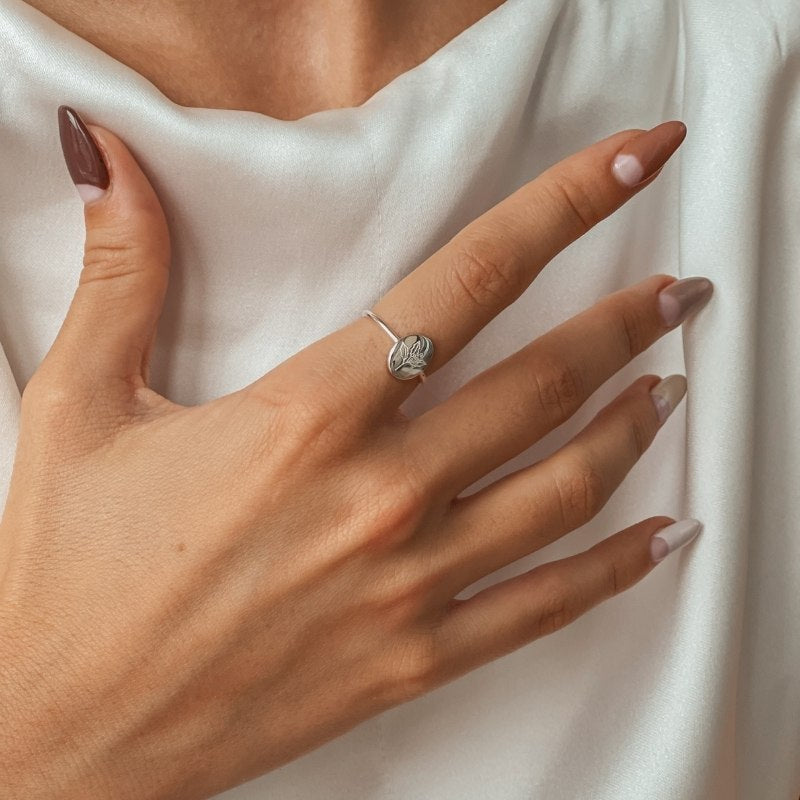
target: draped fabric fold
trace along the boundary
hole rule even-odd
[[[149,176],[164,206],[172,235],[173,270],[150,369],[152,386],[178,403],[199,403],[242,387],[310,342],[345,324],[471,221],[552,163],[616,131],[681,118],[688,126],[687,139],[653,184],[554,259],[521,297],[413,394],[405,408],[413,415],[442,400],[473,375],[600,298],[656,272],[710,277],[716,293],[701,315],[669,334],[611,378],[573,418],[474,488],[543,457],[577,433],[603,405],[644,372],[687,374],[688,395],[603,510],[586,526],[471,586],[465,595],[543,562],[581,551],[617,530],[655,514],[697,517],[705,527],[691,547],[671,557],[633,588],[597,607],[569,626],[403,706],[390,710],[286,766],[223,794],[231,800],[411,800],[577,800],[796,800],[800,787],[800,330],[800,19],[795,0],[637,0],[508,0],[356,108],[330,109],[288,122],[250,111],[183,107],[172,102],[147,79],[20,0],[0,0],[0,496],[5,497],[16,440],[20,394],[59,330],[77,282],[83,247],[83,209],[61,158],[55,109],[63,102],[122,137]]]

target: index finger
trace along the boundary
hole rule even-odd
[[[434,343],[434,353],[425,371],[429,375],[460,351],[488,322],[519,297],[552,258],[648,185],[686,136],[686,126],[680,121],[667,121],[647,131],[636,129],[618,132],[554,164],[480,216],[476,218],[373,305],[372,310],[400,337],[414,333],[426,335]],[[415,388],[417,380],[398,380],[390,375],[385,361],[392,342],[373,320],[362,317],[315,344],[336,345],[325,352],[328,365],[340,375],[346,371],[363,386],[369,406],[395,410]],[[363,354],[357,366],[352,363],[352,352]]]

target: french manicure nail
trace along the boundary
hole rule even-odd
[[[659,530],[650,539],[650,550],[652,561],[657,563],[664,559],[667,555],[684,546],[693,540],[700,531],[702,525],[697,519],[688,518],[671,524]]]
[[[681,323],[692,313],[703,307],[709,300],[713,292],[713,283],[705,277],[689,277],[674,282],[670,284],[658,294],[658,308],[664,322],[668,327],[673,327]]]
[[[612,164],[612,171],[616,179],[624,186],[632,188],[647,179],[661,168],[682,142],[685,137],[687,129],[683,122],[675,120],[661,123],[648,131],[642,133],[626,143],[616,155]]]
[[[667,376],[651,389],[650,393],[657,412],[659,424],[662,424],[672,412],[686,393],[687,383],[685,376],[678,374]]]
[[[103,158],[91,134],[75,110],[67,105],[59,105],[58,110],[58,119],[60,140],[63,154],[70,176],[85,204],[101,198],[109,186],[109,175]]]

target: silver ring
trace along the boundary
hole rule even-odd
[[[426,378],[424,370],[429,364],[434,352],[434,346],[431,339],[421,334],[410,334],[399,338],[379,317],[369,310],[364,310],[361,315],[371,318],[383,329],[392,340],[393,344],[387,356],[387,367],[391,375],[399,380],[406,380],[418,377],[423,383]]]

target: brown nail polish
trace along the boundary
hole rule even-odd
[[[682,121],[669,121],[660,124],[632,139],[615,156],[612,166],[612,171],[615,177],[622,185],[632,188],[649,178],[662,167],[679,146],[685,137],[687,128]]]
[[[103,158],[91,134],[75,110],[65,105],[59,105],[58,110],[59,133],[63,155],[71,178],[85,204],[101,197],[109,186],[109,175]]]

